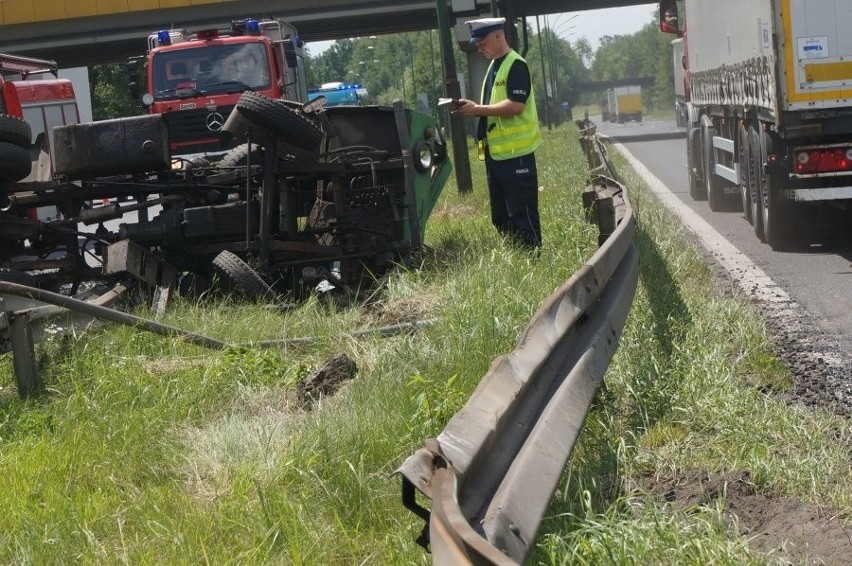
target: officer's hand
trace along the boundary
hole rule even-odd
[[[467,99],[460,99],[459,104],[455,110],[455,112],[462,114],[466,116],[475,116],[474,111],[477,104],[471,100]]]

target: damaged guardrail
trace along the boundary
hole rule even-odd
[[[434,564],[510,564],[523,562],[533,544],[544,513],[566,465],[599,384],[611,360],[632,303],[638,280],[638,253],[634,245],[635,218],[620,184],[604,174],[610,171],[605,149],[597,138],[594,123],[580,120],[581,143],[588,157],[592,179],[582,198],[590,219],[600,225],[600,248],[573,276],[550,296],[534,315],[514,351],[496,359],[465,406],[453,416],[436,439],[431,439],[396,470],[401,474],[403,504],[428,523],[417,542],[430,545]],[[417,503],[417,490],[432,500],[431,512]]]

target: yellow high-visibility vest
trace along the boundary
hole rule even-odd
[[[487,117],[486,124],[488,146],[491,158],[498,161],[530,154],[541,145],[541,136],[532,84],[530,84],[530,91],[523,112],[519,115],[505,118],[491,116]],[[508,98],[507,82],[509,71],[513,63],[518,60],[525,63],[524,59],[512,49],[500,66],[492,86],[490,104],[498,103]],[[485,100],[485,90],[487,82],[487,77],[491,74],[494,63],[492,60],[482,87],[481,100]]]

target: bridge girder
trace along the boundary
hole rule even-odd
[[[304,41],[308,42],[421,30],[437,29],[436,0],[290,0],[285,4],[277,0],[242,0],[202,5],[90,17],[0,26],[0,52],[21,54],[55,60],[62,67],[68,67],[122,61],[127,57],[145,53],[147,35],[163,27],[184,28],[225,27],[230,20],[248,17],[278,17],[295,25]],[[517,17],[641,4],[643,0],[499,0],[498,5],[502,14]],[[476,0],[475,6],[481,13],[490,9],[490,0]]]

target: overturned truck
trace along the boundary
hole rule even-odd
[[[303,104],[270,98],[254,91],[245,91],[225,124],[222,135],[242,143],[222,155],[171,156],[167,125],[160,114],[56,127],[54,131],[55,178],[47,182],[15,182],[0,178],[3,203],[0,220],[0,272],[48,289],[74,289],[83,282],[130,276],[161,289],[204,292],[216,275],[253,297],[312,289],[319,285],[353,290],[404,258],[421,245],[427,220],[451,171],[444,140],[431,117],[405,109],[401,105],[323,108],[321,100]],[[54,205],[59,212],[54,219],[38,219],[31,210]]]

